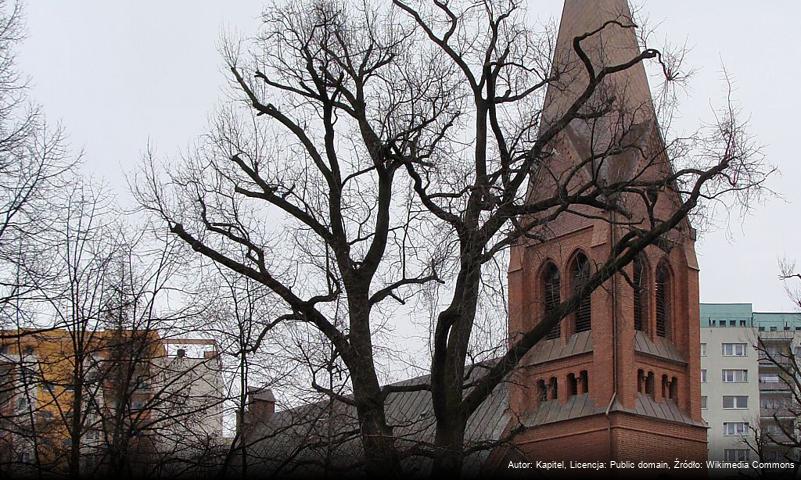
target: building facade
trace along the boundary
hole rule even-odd
[[[171,348],[172,340],[163,339],[155,332],[142,333],[123,330],[93,330],[81,338],[63,328],[39,332],[2,331],[0,346],[0,468],[18,474],[28,471],[75,472],[74,462],[80,463],[79,469],[87,476],[104,471],[121,461],[146,469],[161,459],[184,457],[222,439],[222,368],[216,345],[208,340],[182,340],[205,349],[193,359],[184,350]]]
[[[799,383],[791,377],[799,375],[796,360],[801,344],[801,314],[754,312],[750,303],[733,304],[701,304],[701,354],[703,409],[702,414],[709,427],[709,458],[715,460],[780,462],[786,460],[799,461],[798,452],[788,446],[791,442],[787,434],[795,433],[799,410],[793,392]]]
[[[613,275],[528,354],[510,389],[510,408],[527,429],[514,442],[525,458],[588,460],[706,460],[706,431],[701,415],[698,267],[694,249],[694,230],[685,221],[639,255],[622,273]],[[621,194],[618,199],[630,216],[622,222],[611,212],[575,206],[512,248],[509,272],[509,337],[532,329],[547,313],[573,294],[596,268],[609,258],[615,241],[630,232],[628,225],[647,220],[649,213],[665,219],[675,206],[679,195],[669,187],[649,206],[641,202],[644,196]],[[561,178],[581,177],[574,184],[626,182],[628,178],[660,179],[671,167],[664,150],[643,64],[607,77],[596,101],[610,105],[605,114],[588,119],[576,119],[553,141],[553,154],[540,168],[542,174],[533,180],[528,199],[533,202],[561,187]],[[584,39],[582,46],[595,69],[622,63],[640,54],[634,29],[604,22],[615,19],[631,23],[631,13],[625,0],[584,1],[568,0],[564,5],[556,47],[555,64],[573,66],[564,77],[564,85],[549,85],[543,115],[544,126],[562,116],[588,82],[574,49],[574,37],[601,29],[603,33]],[[586,160],[603,157],[599,164]]]

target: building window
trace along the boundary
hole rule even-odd
[[[706,383],[707,381],[707,370],[705,369],[701,369],[701,383]]]
[[[555,377],[551,377],[549,381],[549,398],[550,400],[554,400],[558,399],[558,385],[557,378]]]
[[[748,408],[748,396],[738,396],[724,395],[722,404],[724,409],[744,409]]]
[[[746,320],[740,320],[740,327],[746,327]]]
[[[670,276],[667,264],[663,261],[659,265],[656,271],[656,335],[663,337],[668,337],[670,333],[671,299]]]
[[[779,450],[765,450],[762,452],[762,456],[761,460],[765,462],[779,462],[788,460],[792,461],[792,457],[788,458],[787,454]]]
[[[707,356],[707,344],[705,343],[701,343],[700,346],[700,355],[703,357]]]
[[[779,383],[780,381],[780,377],[776,374],[760,374],[759,377],[759,382],[762,383]]]
[[[701,409],[707,409],[707,396],[701,396]]]
[[[634,326],[635,330],[640,331],[647,331],[648,317],[647,313],[648,311],[647,265],[641,253],[635,259],[633,263],[633,278]]]
[[[792,402],[785,398],[775,398],[771,396],[762,396],[760,399],[760,407],[764,409],[780,409],[785,408]]]
[[[550,261],[545,267],[543,275],[544,312],[546,316],[554,310],[561,302],[560,292],[561,284],[560,274],[558,268]],[[546,336],[546,339],[556,339],[560,337],[560,323],[556,323]]]
[[[583,287],[590,278],[590,263],[587,257],[583,253],[578,253],[575,257],[572,263],[570,272],[571,274],[572,290],[575,295]],[[591,295],[588,294],[581,298],[575,314],[575,333],[591,330]]]
[[[537,397],[539,402],[544,402],[548,400],[548,396],[547,387],[545,381],[541,379],[537,381]]]
[[[648,372],[645,381],[645,393],[655,399],[655,376],[653,372]]]
[[[760,351],[759,354],[760,359],[766,359],[775,361],[779,361],[789,355],[789,352],[785,353],[782,349],[776,346],[764,347],[764,351]]]
[[[732,462],[739,462],[748,461],[749,457],[749,449],[724,449],[724,460]]]
[[[722,356],[733,356],[742,357],[746,356],[746,343],[722,343]]]
[[[722,379],[724,383],[744,383],[748,381],[748,371],[745,369],[723,369],[722,374]]]
[[[568,396],[573,396],[578,394],[578,378],[572,373],[567,375]]]
[[[723,422],[723,434],[726,436],[740,436],[745,435],[748,431],[748,422]]]

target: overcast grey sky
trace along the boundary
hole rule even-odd
[[[190,0],[28,0],[26,11],[28,36],[19,53],[20,68],[32,78],[32,97],[43,106],[50,121],[61,121],[67,129],[74,150],[85,150],[86,171],[110,185],[123,203],[130,203],[124,173],[134,171],[149,140],[163,155],[174,155],[205,130],[208,115],[218,102],[225,79],[217,47],[223,31],[249,35],[256,31],[263,0],[218,1]],[[752,302],[757,310],[785,310],[793,308],[778,278],[777,260],[784,256],[801,260],[801,169],[794,146],[801,103],[796,87],[801,74],[801,60],[795,36],[801,16],[801,1],[791,0],[763,2],[740,0],[651,0],[641,5],[652,23],[659,22],[658,38],[682,44],[686,41],[691,50],[686,60],[697,70],[675,126],[687,128],[710,116],[710,102],[719,104],[723,94],[722,64],[735,79],[735,99],[751,117],[752,130],[764,147],[769,161],[782,169],[769,186],[784,196],[757,206],[747,218],[733,218],[727,227],[722,218],[718,230],[704,233],[698,244],[702,302]],[[558,17],[562,0],[529,0],[532,18]]]

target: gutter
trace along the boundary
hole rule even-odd
[[[617,287],[618,277],[616,273],[612,278],[611,292],[612,294],[612,306],[613,310],[612,315],[612,348],[613,374],[612,381],[613,391],[605,412],[607,423],[610,461],[615,458],[614,445],[612,435],[611,419],[609,415],[612,406],[616,398],[617,392],[617,353],[618,348],[617,341],[617,326],[618,314]],[[615,212],[610,210],[609,214],[610,236],[610,255],[616,242]]]

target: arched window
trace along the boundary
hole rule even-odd
[[[673,376],[670,382],[669,389],[669,398],[677,402],[678,400],[678,381],[677,377]]]
[[[633,275],[632,279],[633,287],[633,303],[634,329],[640,331],[647,331],[648,319],[648,308],[647,265],[642,255],[638,255],[634,260],[633,265]]]
[[[547,387],[544,380],[541,379],[537,381],[537,397],[539,402],[547,401],[548,397]]]
[[[584,254],[580,253],[575,256],[570,269],[571,276],[572,288],[574,293],[578,292],[586,283],[589,279],[590,275],[590,264],[588,259]],[[587,295],[581,299],[575,314],[575,333],[591,330],[591,296]]]
[[[646,378],[645,373],[643,369],[639,369],[637,373],[637,390],[640,394],[645,392],[645,384]]]
[[[579,393],[589,393],[589,389],[588,370],[581,370],[579,377],[579,382],[580,388]]]
[[[655,377],[653,372],[648,372],[645,381],[645,393],[655,399]]]
[[[663,261],[658,266],[656,272],[656,293],[655,297],[656,309],[656,335],[663,337],[668,337],[670,333],[670,323],[672,294],[671,289],[671,281],[670,272],[667,264]]]
[[[568,396],[573,396],[578,394],[578,380],[575,374],[571,373],[567,375]]]
[[[560,292],[561,284],[560,274],[558,268],[552,262],[548,262],[543,271],[543,292],[544,314],[546,315],[553,311],[560,304],[561,300]],[[556,323],[546,336],[546,339],[555,339],[560,337],[560,323]]]
[[[549,381],[549,398],[550,400],[554,400],[558,399],[558,385],[557,378],[555,377],[551,377]]]

